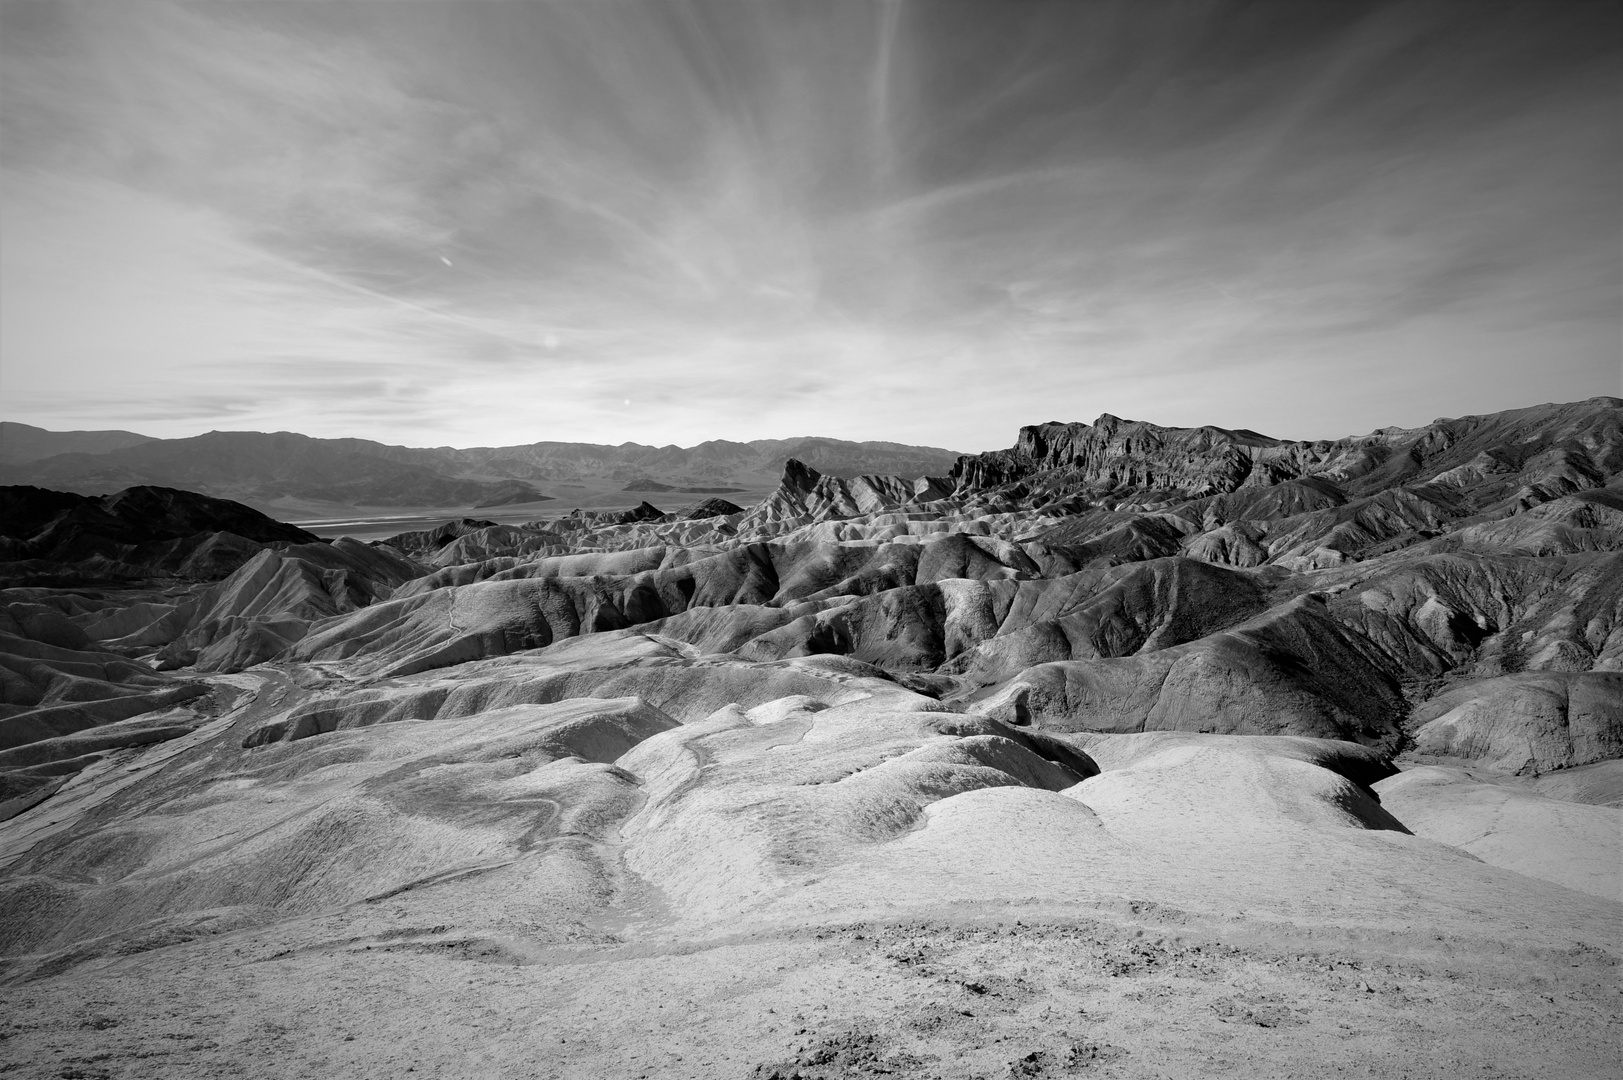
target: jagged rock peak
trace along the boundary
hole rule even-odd
[[[678,512],[677,516],[682,520],[700,520],[745,512],[743,508],[727,500],[717,497],[711,497]]]
[[[815,469],[794,458],[790,458],[785,463],[781,485],[785,490],[803,493],[812,492],[822,475]]]

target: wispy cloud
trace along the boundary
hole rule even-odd
[[[7,4],[1,11],[4,223],[0,379],[7,417],[50,426],[134,426],[157,435],[228,425],[467,445],[555,438],[664,443],[814,433],[982,448],[1009,444],[1018,424],[1115,412],[1173,423],[1220,422],[1303,437],[1620,390],[1619,20],[1609,5],[1417,3],[1156,5],[941,3],[360,4],[317,5]]]

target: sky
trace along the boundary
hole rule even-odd
[[[1623,392],[1623,10],[1615,2],[1088,0],[840,0],[160,3],[0,3],[0,417],[54,429],[124,428],[166,438],[217,430],[286,430],[415,445],[501,445],[550,440],[668,444],[813,435],[898,441],[970,452],[1011,446],[1021,425],[1111,414],[1170,425],[1244,427],[1285,438],[1335,438],[1389,425]]]

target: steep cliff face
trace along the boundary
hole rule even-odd
[[[859,476],[848,479],[823,474],[795,458],[785,464],[779,489],[748,511],[739,523],[740,533],[766,527],[809,523],[817,521],[897,510],[941,498],[947,486],[936,478],[927,476],[912,480],[894,476]]]
[[[986,489],[1039,474],[1064,473],[1063,478],[1078,486],[1103,488],[1176,489],[1192,495],[1232,492],[1248,479],[1258,461],[1276,457],[1280,447],[1295,446],[1248,431],[1231,431],[1210,426],[1190,429],[1167,428],[1147,422],[1127,421],[1106,413],[1092,424],[1051,422],[1022,428],[1014,448],[959,459],[952,472],[960,493]]]
[[[959,458],[951,472],[959,495],[991,492],[1016,483],[1042,493],[1140,494],[1196,498],[1314,478],[1334,484],[1348,496],[1372,494],[1400,484],[1435,483],[1472,490],[1479,508],[1506,498],[1522,498],[1530,505],[1579,490],[1604,486],[1623,469],[1623,398],[1597,397],[1587,401],[1440,420],[1420,429],[1383,428],[1362,437],[1325,441],[1285,441],[1247,431],[1213,427],[1171,428],[1102,414],[1093,424],[1051,422],[1022,428],[1012,449]]]

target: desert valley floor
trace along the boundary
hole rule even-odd
[[[724,483],[659,481],[682,510],[588,508],[513,525],[466,518],[373,543],[322,539],[232,501],[146,484],[101,497],[17,483],[0,492],[0,1075],[26,1077],[1252,1077],[1616,1077],[1623,1034],[1623,400],[1597,398],[1316,443],[1118,420],[1025,427],[1012,450],[959,458],[946,476],[837,476],[789,459],[776,489],[747,508],[695,489]]]

